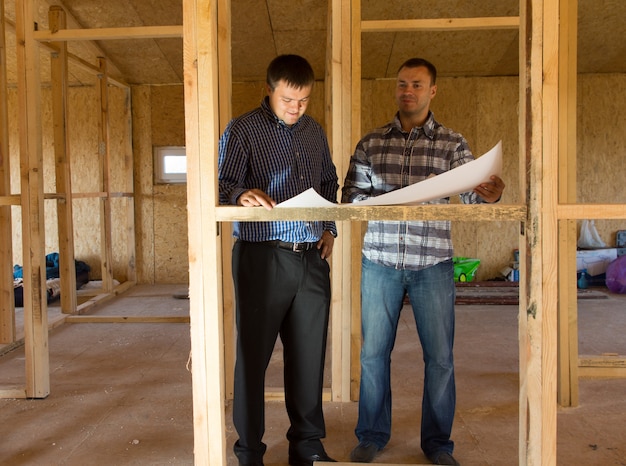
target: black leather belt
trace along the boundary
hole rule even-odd
[[[317,244],[316,242],[304,242],[298,243],[286,242],[278,240],[268,241],[262,243],[275,247],[292,251],[293,252],[305,252],[315,248]]]

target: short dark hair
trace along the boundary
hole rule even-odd
[[[436,82],[437,72],[436,68],[432,63],[425,59],[421,58],[410,58],[403,63],[398,69],[398,74],[402,68],[409,68],[426,67],[431,77],[431,85],[434,85]]]
[[[280,80],[284,80],[289,85],[298,89],[313,84],[314,80],[314,73],[312,67],[306,59],[298,55],[289,54],[285,55],[280,55],[273,59],[269,66],[268,64],[266,82],[273,91]]]

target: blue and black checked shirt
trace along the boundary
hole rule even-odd
[[[348,203],[380,195],[424,180],[433,174],[437,175],[474,160],[468,144],[463,136],[438,123],[431,111],[423,127],[413,127],[409,133],[402,130],[398,115],[388,124],[365,135],[357,145],[351,160],[343,189],[342,202]],[[398,269],[419,270],[452,258],[453,252],[450,221],[369,221],[363,244],[363,255],[372,262]],[[472,192],[460,194],[463,203],[483,203],[483,199]],[[430,201],[431,204],[449,204],[449,198]]]
[[[312,187],[328,201],[337,202],[338,179],[335,166],[332,161],[326,136],[321,126],[312,118],[305,113],[298,122],[290,127],[276,117],[269,105],[267,96],[259,107],[232,120],[219,140],[218,175],[220,204],[235,205],[240,195],[250,189],[260,189],[280,203]],[[336,235],[335,221],[275,221],[270,222],[234,222],[233,235],[242,240],[253,242],[275,240],[291,242],[317,242],[325,229]]]

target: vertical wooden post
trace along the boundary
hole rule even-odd
[[[361,268],[362,222],[351,222],[351,229],[350,234],[352,239],[350,248],[351,264],[351,275],[352,285],[350,289],[351,317],[351,386],[350,391],[352,400],[359,400],[360,369],[361,327],[361,301],[360,290]],[[362,66],[361,51],[361,0],[351,0],[351,42],[350,46],[351,62],[351,102],[350,131],[350,155],[361,136],[361,70]]]
[[[126,225],[127,251],[127,282],[137,282],[136,259],[136,248],[135,207],[134,176],[133,143],[132,138],[132,115],[131,92],[130,86],[125,88],[126,95],[125,104],[126,125],[127,131],[125,132],[124,139],[125,144],[124,149],[124,162],[125,190],[131,194],[124,199],[126,207]]]
[[[576,203],[577,131],[577,0],[560,0],[559,91],[559,162],[558,169],[559,203]],[[576,257],[576,219],[559,220],[558,236],[559,240],[559,302],[559,326],[558,401],[561,406],[577,406],[579,401],[578,382],[578,335],[577,312]]]
[[[349,0],[330,0],[328,13],[326,74],[325,81],[325,120],[334,162],[337,168],[340,185],[347,170],[351,151],[351,77],[351,17]],[[351,281],[351,243],[350,230],[351,222],[337,222],[338,239],[335,243],[331,265],[332,290],[331,313],[331,400],[336,401],[350,401],[351,375],[351,308],[350,303]]]
[[[112,260],[112,238],[110,168],[110,129],[108,99],[108,89],[107,62],[106,58],[99,57],[98,60],[98,67],[100,71],[98,76],[99,80],[100,109],[101,115],[99,122],[99,135],[98,152],[100,159],[100,166],[103,195],[100,206],[101,253],[101,257],[102,283],[104,292],[111,292],[114,287],[113,283]]]
[[[540,446],[541,456],[535,464],[545,466],[556,465],[557,425],[557,396],[558,308],[558,224],[557,216],[558,204],[559,154],[559,120],[553,117],[559,113],[559,88],[560,78],[559,59],[560,39],[559,35],[560,13],[560,3],[568,0],[543,0],[543,35],[542,50],[543,56],[542,125],[542,145],[541,160],[536,160],[541,166],[539,170],[531,170],[532,173],[540,174],[540,178],[530,182],[531,191],[541,190],[540,203],[541,228],[539,240],[542,261],[540,274],[532,278],[537,290],[542,292],[541,307],[538,311],[541,335],[532,335],[541,339],[541,379],[540,398],[541,416],[537,423],[541,430],[541,441]]]
[[[0,205],[0,343],[10,343],[15,341],[15,312],[14,305],[13,272],[12,224],[11,205]],[[11,195],[10,160],[8,134],[8,104],[6,66],[6,52],[4,10],[4,0],[0,0],[0,196],[7,196]]]
[[[17,81],[18,95],[21,180],[21,206],[22,210],[24,294],[24,324],[26,367],[26,396],[32,398],[43,398],[50,394],[49,369],[45,251],[45,237],[43,183],[43,155],[42,151],[40,78],[38,45],[33,38],[34,20],[32,0],[16,0]]]
[[[59,249],[59,268],[61,284],[61,308],[63,313],[74,313],[77,308],[76,285],[76,272],[74,254],[73,219],[70,155],[68,132],[68,82],[67,59],[67,42],[55,42],[50,44],[58,50],[51,54],[51,71],[53,115],[56,191],[60,195],[57,202],[58,235]],[[54,32],[66,28],[65,10],[58,6],[51,6],[49,13],[49,29]]]
[[[558,155],[558,120],[553,117],[558,111],[558,0],[521,0],[520,5],[520,35],[520,144],[523,163],[520,183],[525,189],[528,216],[522,232],[522,252],[525,256],[521,279],[520,300],[520,396],[519,423],[520,427],[519,464],[544,466],[556,464],[556,418],[557,262],[557,224],[556,220]]]
[[[217,145],[219,136],[218,89],[217,3],[210,0],[183,0],[183,43],[186,149],[188,169],[187,181],[190,283],[190,305],[194,436],[194,449],[195,463],[199,465],[216,464],[226,464],[224,397],[223,321],[222,316],[221,260],[219,256],[219,240],[215,211],[218,204],[217,189]]]
[[[218,257],[221,257],[222,265],[222,295],[224,338],[224,369],[225,373],[224,386],[226,399],[232,399],[234,395],[234,370],[236,347],[235,312],[236,306],[232,276],[232,249],[233,245],[232,222],[224,222],[220,224],[219,233],[221,240],[218,245]],[[219,118],[219,133],[221,134],[232,117],[232,74],[231,51],[231,0],[219,0],[217,8],[218,23],[217,47],[218,59],[220,64],[218,72]]]

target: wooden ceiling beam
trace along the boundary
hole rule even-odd
[[[362,32],[408,32],[421,30],[436,31],[488,30],[501,29],[519,29],[519,16],[512,16],[510,17],[491,17],[469,18],[449,18],[427,19],[393,20],[377,20],[361,21],[361,27]]]
[[[55,41],[73,41],[114,40],[143,39],[166,38],[182,38],[183,34],[183,29],[182,25],[173,25],[171,26],[145,26],[131,27],[109,28],[71,29],[60,30],[56,32],[50,31],[35,31],[33,35],[34,39],[40,42]]]

